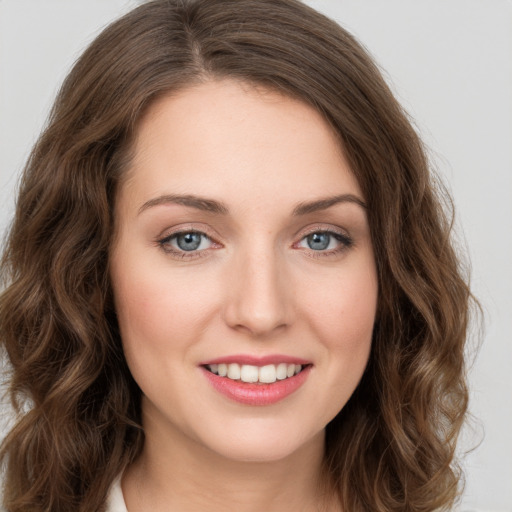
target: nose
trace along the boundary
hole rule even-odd
[[[253,253],[241,255],[233,263],[228,275],[227,298],[225,306],[225,321],[232,328],[249,334],[255,337],[262,337],[269,336],[291,324],[293,309],[291,302],[292,291],[282,264],[272,251],[262,251]]]

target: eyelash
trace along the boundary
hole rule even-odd
[[[204,232],[196,229],[182,229],[184,230],[177,231],[158,240],[157,242],[163,251],[179,259],[196,259],[207,256],[207,249],[187,251],[174,248],[170,244],[173,239],[177,239],[181,235],[192,234],[196,234],[206,238],[214,245],[221,246],[215,242],[211,236]]]
[[[196,234],[206,238],[215,246],[221,247],[221,244],[215,242],[213,238],[206,233],[196,229],[184,229],[165,236],[157,241],[157,243],[165,253],[182,260],[192,259],[196,259],[208,256],[208,249],[196,250],[187,251],[174,248],[170,245],[171,241],[182,235],[191,234]],[[314,234],[325,234],[336,239],[340,245],[334,249],[326,250],[322,250],[304,249],[310,257],[317,258],[327,257],[337,255],[351,248],[354,244],[353,239],[346,234],[336,231],[323,228],[314,228],[303,234],[298,242],[294,243],[292,247],[303,250],[297,246],[310,236]]]
[[[314,234],[326,234],[335,239],[339,242],[339,246],[333,249],[327,250],[322,250],[304,249],[309,257],[316,258],[326,258],[336,256],[353,247],[354,243],[353,239],[347,234],[337,231],[320,227],[314,227],[302,235],[299,241],[292,245],[295,247],[308,237]]]

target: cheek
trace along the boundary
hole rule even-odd
[[[215,295],[206,287],[215,285],[202,278],[191,279],[189,275],[177,273],[169,274],[169,269],[164,265],[151,262],[146,265],[136,264],[143,260],[136,258],[134,262],[120,258],[116,261],[115,270],[112,274],[115,302],[119,326],[127,359],[133,360],[153,356],[164,363],[166,357],[190,344],[212,313],[214,306],[212,299]]]
[[[182,301],[178,300],[179,293],[165,285],[165,280],[159,279],[148,270],[139,268],[137,274],[122,272],[114,287],[115,303],[124,354],[129,368],[135,380],[143,391],[150,394],[161,387],[161,375],[180,377],[180,366],[175,364],[186,356],[190,333],[186,328],[194,323],[193,310],[185,308]]]
[[[373,264],[369,262],[368,264],[351,266],[333,275],[328,279],[324,280],[322,288],[309,286],[307,310],[309,310],[312,323],[318,331],[322,333],[321,337],[331,350],[340,350],[357,353],[368,353],[376,313],[378,289],[376,274]]]
[[[378,288],[375,268],[372,259],[355,259],[337,268],[328,275],[316,275],[316,279],[303,288],[302,326],[310,331],[313,339],[317,341],[318,353],[314,395],[310,397],[315,409],[315,413],[323,426],[327,425],[347,403],[359,383],[367,365],[370,352],[376,311]]]

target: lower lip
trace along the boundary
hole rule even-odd
[[[229,398],[237,402],[249,405],[261,406],[274,404],[282,400],[296,391],[304,384],[311,370],[311,366],[309,365],[299,373],[291,377],[268,384],[262,384],[246,383],[239,380],[233,380],[226,377],[221,377],[203,368],[202,369],[205,376],[213,387],[220,393]]]

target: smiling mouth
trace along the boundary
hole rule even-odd
[[[279,381],[286,380],[298,374],[311,365],[290,364],[284,363],[259,366],[234,363],[221,363],[219,364],[208,364],[204,366],[208,371],[221,377],[225,377],[234,381],[257,384],[270,384]]]

